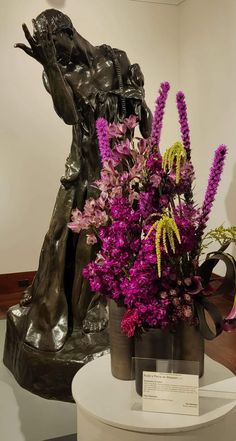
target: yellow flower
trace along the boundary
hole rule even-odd
[[[184,163],[186,160],[186,152],[184,147],[182,143],[181,142],[177,142],[174,144],[169,148],[168,148],[164,154],[162,162],[162,168],[166,171],[170,171],[173,167],[175,161],[176,173],[176,183],[179,183],[180,177],[180,171],[181,159]]]
[[[164,248],[167,254],[168,253],[167,238],[168,237],[169,244],[171,249],[174,254],[175,252],[175,245],[174,236],[181,244],[181,240],[178,228],[174,218],[165,213],[164,213],[159,220],[156,221],[151,227],[146,237],[146,240],[154,229],[156,229],[155,242],[156,253],[157,259],[157,263],[158,277],[161,277],[161,240]]]

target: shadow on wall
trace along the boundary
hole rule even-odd
[[[61,8],[65,6],[66,0],[47,0],[48,4],[53,7],[56,8]]]
[[[232,178],[227,195],[226,196],[225,203],[227,216],[229,223],[230,226],[236,225],[236,191],[235,193],[236,187],[236,162],[233,170],[233,174]],[[236,259],[236,247],[234,246],[233,245],[232,252],[232,253]]]

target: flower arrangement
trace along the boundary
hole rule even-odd
[[[102,293],[127,308],[121,322],[122,331],[130,337],[146,328],[173,328],[181,321],[194,325],[199,324],[195,308],[196,299],[206,296],[206,284],[201,274],[199,260],[203,245],[204,233],[221,177],[228,148],[222,144],[216,149],[202,206],[196,207],[193,196],[193,183],[195,175],[191,157],[191,148],[185,96],[181,91],[177,93],[176,98],[182,142],[176,142],[162,155],[160,151],[160,140],[165,106],[170,86],[166,82],[161,84],[154,113],[151,137],[147,139],[135,137],[134,130],[138,122],[136,117],[132,116],[117,124],[113,123],[109,125],[105,119],[99,118],[96,123],[97,134],[102,164],[100,179],[94,183],[99,192],[99,197],[87,199],[83,212],[74,209],[69,227],[76,233],[87,229],[87,243],[92,245],[99,241],[101,248],[95,260],[89,263],[83,270],[83,276],[88,279],[93,291]],[[236,239],[236,228],[227,229],[221,228],[207,235],[207,240],[221,237],[224,250],[228,242]],[[236,302],[225,322],[225,328],[229,330],[236,326]]]

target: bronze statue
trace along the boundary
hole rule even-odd
[[[62,178],[50,224],[41,251],[38,270],[32,285],[27,291],[21,304],[9,309],[4,362],[13,372],[20,383],[25,387],[35,392],[34,386],[30,385],[21,378],[23,374],[16,372],[16,359],[23,356],[18,354],[24,344],[28,352],[23,358],[23,364],[29,363],[32,352],[38,352],[41,362],[45,352],[49,358],[48,367],[59,353],[63,359],[63,351],[66,347],[68,365],[68,345],[70,345],[71,360],[78,361],[74,354],[80,352],[80,359],[107,347],[107,333],[102,331],[107,321],[102,299],[90,292],[87,280],[83,280],[82,269],[94,255],[96,247],[87,245],[85,233],[74,235],[67,227],[73,208],[83,209],[84,203],[87,198],[94,195],[96,190],[91,184],[99,177],[100,163],[96,137],[95,122],[101,115],[111,122],[116,122],[132,114],[138,115],[140,122],[140,131],[144,137],[149,137],[151,126],[151,114],[144,100],[144,82],[142,73],[138,64],[131,65],[125,52],[105,45],[94,46],[77,33],[70,19],[59,10],[50,9],[41,13],[33,22],[33,36],[24,23],[23,30],[29,46],[19,43],[14,45],[43,65],[43,84],[52,97],[55,110],[65,123],[73,126],[73,136],[70,154],[66,161],[65,174]],[[40,390],[39,384],[36,392],[42,395],[58,398],[57,392]],[[14,332],[22,343],[17,346],[14,337]],[[59,399],[67,399],[67,392],[63,395]],[[74,372],[80,367],[77,363]],[[93,321],[97,314],[97,320]]]

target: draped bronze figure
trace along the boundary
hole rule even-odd
[[[91,184],[99,177],[100,163],[96,137],[95,122],[101,115],[111,122],[117,122],[132,114],[138,115],[140,122],[140,131],[144,137],[149,137],[151,125],[151,114],[144,100],[144,82],[142,73],[138,64],[131,65],[125,52],[105,45],[94,46],[77,33],[69,18],[58,10],[50,9],[41,13],[33,22],[33,31],[32,35],[24,23],[23,30],[29,45],[19,43],[15,45],[43,66],[43,82],[52,99],[55,110],[65,123],[71,125],[73,135],[70,153],[66,161],[65,174],[62,178],[51,220],[41,251],[38,270],[32,284],[26,292],[21,304],[10,308],[8,314],[4,361],[22,386],[45,397],[67,400],[71,399],[70,382],[74,374],[86,361],[102,353],[108,346],[106,310],[103,300],[98,294],[94,296],[82,275],[82,269],[94,255],[96,248],[86,244],[85,234],[74,235],[67,227],[73,207],[83,208],[85,200],[97,192]],[[59,390],[55,380],[56,365],[65,383],[60,385]]]

